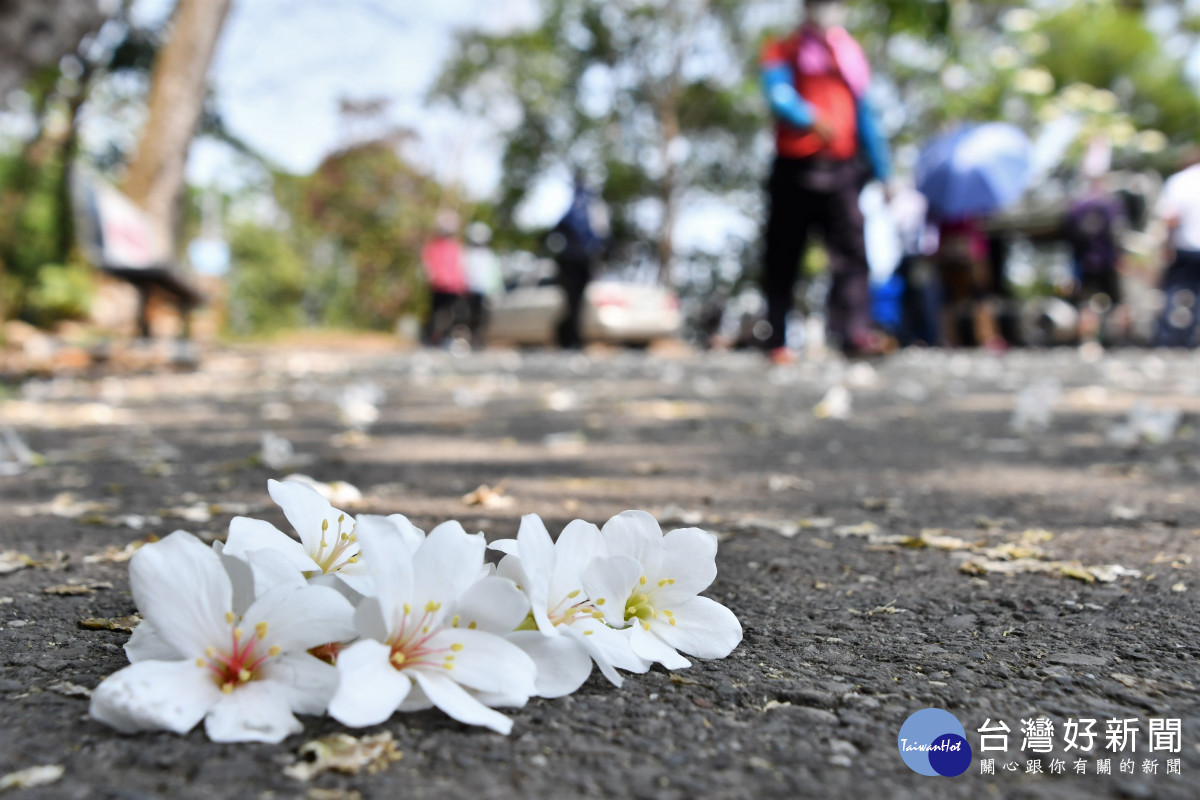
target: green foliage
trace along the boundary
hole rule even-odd
[[[240,225],[231,230],[230,245],[232,267],[229,278],[228,327],[230,332],[239,335],[267,334],[286,329],[300,327],[304,321],[302,307],[308,276],[305,261],[294,247],[286,231],[251,225]]]
[[[542,177],[552,173],[564,178],[577,167],[604,178],[602,193],[612,210],[614,242],[626,261],[670,260],[670,222],[646,227],[639,212],[649,204],[671,219],[689,199],[741,190],[759,179],[753,141],[766,127],[743,21],[744,4],[730,0],[652,2],[645,0],[542,0],[542,22],[537,28],[496,36],[471,31],[460,35],[455,57],[443,72],[433,94],[474,115],[499,121],[511,119],[514,107],[518,111],[516,123],[506,123],[501,184],[494,211],[501,227],[512,227],[516,210]]]
[[[81,319],[87,316],[93,296],[95,272],[89,265],[75,263],[66,265],[52,264],[42,265],[37,271],[34,283],[27,289],[24,299],[24,315],[35,324],[45,327],[62,320]]]

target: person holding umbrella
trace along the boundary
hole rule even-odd
[[[872,354],[885,350],[889,340],[873,328],[870,313],[869,276],[859,195],[867,178],[887,179],[891,171],[887,146],[874,112],[865,97],[871,70],[859,45],[842,26],[845,8],[841,0],[803,0],[803,22],[792,35],[781,41],[768,41],[762,55],[762,85],[776,124],[776,156],[768,183],[769,205],[762,281],[770,330],[765,346],[773,362],[785,362],[792,359],[786,345],[786,320],[794,301],[794,286],[810,227],[820,228],[830,259],[832,282],[827,302],[828,328],[847,353]]]
[[[946,304],[943,335],[951,345],[962,342],[959,323],[967,318],[975,344],[1000,349],[1006,346],[998,331],[992,300],[996,282],[989,260],[989,243],[983,220],[990,214],[1012,205],[1023,195],[1030,177],[1030,142],[1020,129],[1004,123],[965,124],[930,141],[919,154],[915,174],[917,188],[927,199],[930,218],[939,221],[938,259]]]

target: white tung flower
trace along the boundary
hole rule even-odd
[[[264,549],[277,551],[287,557],[291,564],[307,578],[327,583],[332,579],[340,579],[341,583],[360,594],[368,594],[372,592],[370,579],[360,557],[354,519],[333,506],[313,488],[297,481],[280,481],[269,480],[268,490],[272,498],[280,507],[299,537],[299,542],[266,521],[236,516],[231,522],[223,554],[245,560],[248,553]]]
[[[347,599],[331,588],[281,580],[265,589],[240,614],[234,603],[234,587],[217,554],[190,534],[180,531],[138,550],[130,564],[131,591],[144,620],[127,648],[132,664],[105,679],[92,694],[91,715],[125,733],[163,728],[183,735],[204,718],[207,735],[214,741],[279,741],[303,728],[293,713],[321,714],[336,685],[336,670],[306,652],[311,648],[352,636],[352,609]]]
[[[698,528],[676,529],[664,535],[655,519],[644,511],[626,511],[610,519],[601,530],[610,556],[595,559],[586,569],[582,578],[586,591],[609,625],[627,630],[633,651],[642,658],[674,670],[691,665],[677,650],[705,659],[726,657],[742,639],[741,625],[729,609],[710,599],[698,596],[716,578],[717,537]]]
[[[523,705],[535,691],[535,664],[521,649],[488,630],[512,631],[529,612],[528,601],[510,580],[496,576],[482,577],[485,542],[481,534],[468,535],[456,521],[440,525],[423,538],[406,534],[404,518],[362,516],[357,529],[377,595],[361,600],[354,618],[360,639],[338,654],[339,685],[328,712],[342,723],[357,727],[381,723],[397,710],[414,710],[435,705],[461,723],[485,726],[503,734],[511,731],[512,721],[488,705]]]
[[[645,672],[649,664],[634,653],[626,635],[605,625],[603,613],[591,601],[583,588],[583,571],[592,560],[607,553],[601,531],[593,524],[578,519],[566,525],[555,543],[538,515],[523,516],[516,539],[495,541],[490,547],[506,554],[498,565],[498,575],[512,579],[525,593],[531,604],[530,614],[517,631],[507,634],[506,638],[524,649],[537,664],[537,695],[545,697],[560,697],[574,692],[590,675],[593,659],[604,675],[616,686],[622,686],[622,679],[616,668],[637,672]]]

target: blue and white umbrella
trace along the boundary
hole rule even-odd
[[[1031,143],[1024,133],[1015,126],[1003,123],[968,124],[934,139],[923,148],[918,157],[915,173],[916,187],[927,198],[932,214],[943,219],[962,219],[990,214],[1013,204],[1024,194],[1031,177]]]

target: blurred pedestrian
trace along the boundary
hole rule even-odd
[[[1118,199],[1109,192],[1104,175],[1091,175],[1085,192],[1071,203],[1064,224],[1064,236],[1072,250],[1074,281],[1073,300],[1079,312],[1079,338],[1085,341],[1103,339],[1107,320],[1112,316],[1122,330],[1126,327],[1122,322],[1123,316],[1120,270],[1121,249],[1118,238],[1120,228],[1124,223],[1124,211]]]
[[[1193,146],[1186,151],[1181,161],[1181,170],[1165,181],[1156,212],[1165,222],[1169,232],[1164,262],[1169,264],[1163,277],[1162,286],[1165,302],[1155,336],[1155,345],[1169,347],[1194,347],[1197,324],[1197,299],[1200,295],[1200,147]]]
[[[468,246],[464,255],[468,290],[468,325],[473,345],[479,348],[483,345],[487,323],[488,301],[503,293],[504,287],[499,262],[490,245],[492,234],[491,228],[484,222],[476,222],[467,226],[466,235]]]
[[[937,257],[944,299],[943,336],[949,346],[974,345],[1002,351],[1007,345],[999,334],[994,298],[995,291],[993,270],[989,255],[988,238],[981,219],[975,216],[940,223]]]
[[[873,354],[884,350],[888,339],[873,328],[870,313],[869,279],[859,194],[869,177],[886,180],[891,170],[887,146],[874,112],[865,97],[871,70],[859,45],[842,26],[846,6],[839,0],[803,0],[803,19],[798,29],[785,40],[767,42],[762,55],[762,82],[776,125],[776,156],[768,183],[769,202],[763,280],[771,329],[765,346],[773,362],[787,361],[786,319],[794,304],[794,286],[811,227],[819,228],[829,255],[832,280],[827,303],[829,331],[847,353]]]
[[[601,199],[591,191],[581,170],[574,175],[574,189],[570,207],[551,233],[549,240],[558,268],[557,281],[564,291],[566,303],[563,316],[556,329],[557,344],[564,349],[580,349],[583,345],[581,321],[586,289],[592,278],[599,257],[606,247],[609,233],[609,221],[607,208]]]
[[[914,344],[937,347],[941,342],[941,286],[937,276],[934,260],[938,245],[937,228],[929,223],[927,202],[924,196],[911,185],[904,185],[892,195],[889,209],[895,222],[902,253],[896,272],[904,283],[899,341],[905,346]]]
[[[462,249],[458,240],[459,216],[452,211],[443,211],[438,214],[435,223],[435,234],[423,247],[421,255],[422,265],[430,288],[430,306],[424,333],[425,344],[436,347],[443,344],[456,326],[465,323],[466,315],[462,307],[468,288]]]

